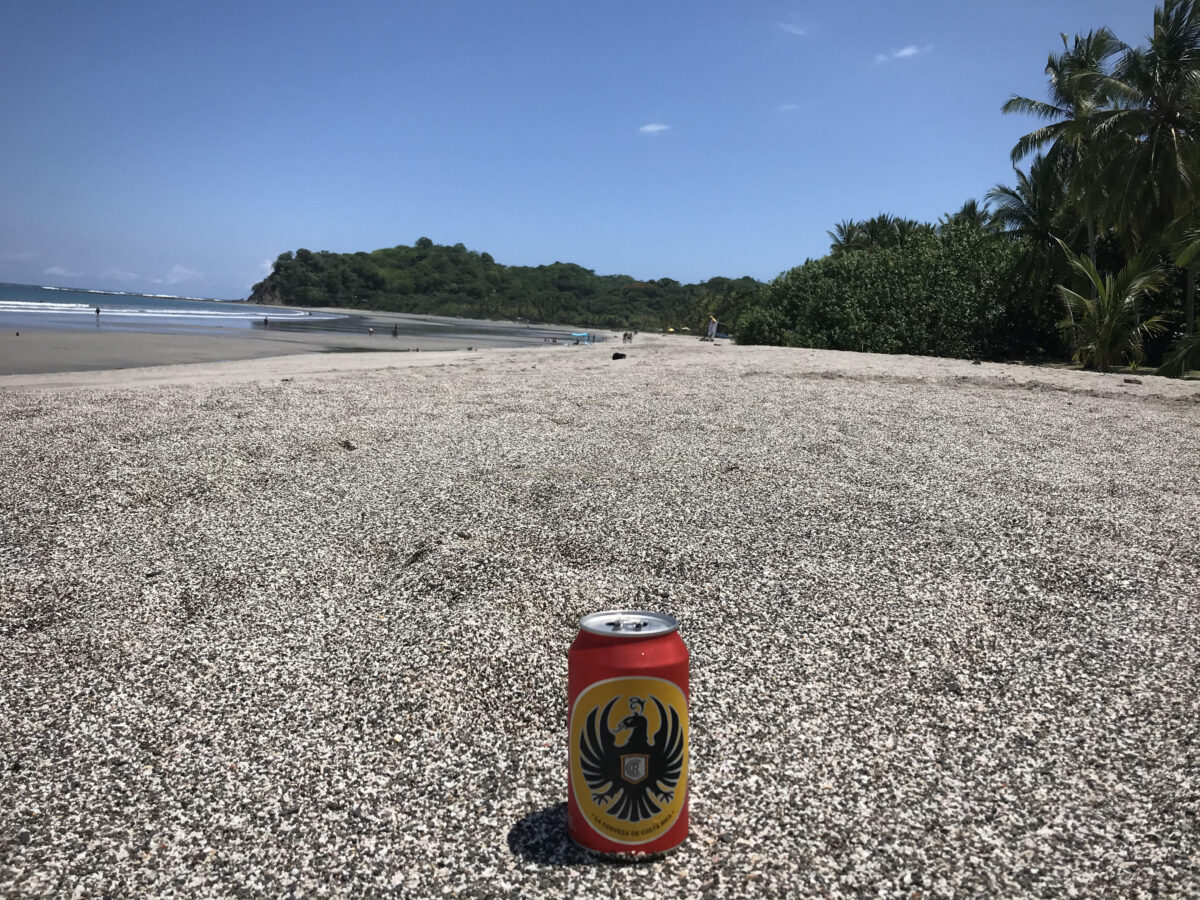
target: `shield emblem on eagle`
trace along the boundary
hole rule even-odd
[[[622,754],[621,759],[621,773],[623,780],[631,784],[636,784],[647,778],[649,758],[649,754]]]

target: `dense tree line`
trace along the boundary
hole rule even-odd
[[[831,349],[975,358],[1036,357],[1057,353],[1058,341],[1048,316],[1028,307],[1012,275],[1018,264],[1019,248],[980,228],[951,222],[938,228],[927,225],[901,240],[892,235],[883,244],[855,250],[839,250],[782,274],[736,319],[738,341]]]
[[[1195,281],[1200,259],[1200,1],[1165,0],[1156,11],[1147,46],[1128,46],[1106,28],[1064,39],[1062,51],[1048,57],[1048,100],[1011,97],[1002,112],[1033,115],[1047,123],[1024,136],[1011,151],[1017,178],[1014,185],[996,185],[981,204],[971,201],[936,225],[884,215],[835,225],[829,255],[781,275],[740,314],[737,330],[742,340],[847,349],[963,356],[1061,355],[1100,369],[1123,363],[1163,363],[1163,373],[1200,364],[1200,343],[1195,330]]]
[[[517,319],[603,327],[649,329],[695,327],[713,313],[720,318],[740,307],[763,286],[752,278],[713,278],[700,284],[683,284],[668,278],[641,282],[627,275],[601,275],[575,264],[558,262],[536,267],[507,266],[496,262],[488,253],[469,250],[461,244],[444,246],[422,237],[414,245],[346,254],[300,250],[279,255],[270,275],[254,287],[250,300],[301,306],[330,306],[499,319]]]

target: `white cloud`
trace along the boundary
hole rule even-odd
[[[103,277],[120,281],[132,281],[143,280],[141,276],[135,273],[122,270],[117,267],[112,267],[105,271]]]
[[[61,277],[76,277],[82,275],[83,273],[66,269],[60,266],[51,266],[43,270],[43,274]]]
[[[808,36],[808,28],[791,22],[781,22],[776,25],[782,31],[795,36]]]
[[[16,252],[5,252],[0,255],[0,260],[9,261],[29,262],[38,256],[37,252],[27,251],[18,251]]]
[[[202,277],[202,273],[181,265],[174,265],[165,277],[165,283],[172,285],[184,282],[196,280]]]
[[[909,59],[932,51],[934,47],[933,43],[922,46],[908,45],[889,54],[878,53],[875,58],[876,63],[885,63],[892,60]]]
[[[263,275],[264,277],[271,274],[274,269],[274,260],[267,258],[262,261],[259,265],[259,270]]]
[[[660,133],[664,131],[669,130],[670,126],[662,123],[649,123],[638,128],[639,133],[652,135]]]
[[[794,111],[798,109],[798,104],[794,103],[784,103],[779,105],[778,109],[782,112],[787,112]]]

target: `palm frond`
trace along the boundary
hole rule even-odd
[[[1010,156],[1013,163],[1018,163],[1027,156],[1039,151],[1047,144],[1054,144],[1062,134],[1064,127],[1063,123],[1054,123],[1056,124],[1037,129],[1021,137],[1011,152]]]
[[[1050,120],[1060,119],[1068,115],[1068,111],[1052,104],[1016,95],[1014,95],[1002,106],[1001,111],[1006,114],[1020,113]]]
[[[1200,333],[1188,336],[1184,336],[1175,341],[1165,357],[1161,366],[1157,369],[1156,374],[1169,375],[1181,378],[1190,368],[1200,367]]]
[[[1122,298],[1128,298],[1128,302],[1134,302],[1144,294],[1157,293],[1165,283],[1165,275],[1144,256],[1139,255],[1131,258],[1121,270],[1112,278],[1110,291]]]
[[[1175,264],[1185,269],[1200,257],[1200,227],[1184,232],[1176,248]]]
[[[1063,301],[1069,316],[1059,322],[1059,328],[1069,325],[1073,327],[1090,316],[1094,316],[1096,312],[1094,301],[1063,285],[1058,285],[1057,290],[1060,297]]]

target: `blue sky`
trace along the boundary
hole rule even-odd
[[[512,265],[573,261],[600,272],[696,281],[715,275],[769,277],[828,250],[826,230],[842,219],[889,213],[930,221],[1011,177],[1010,148],[1035,122],[998,112],[1011,93],[1043,97],[1045,57],[1061,46],[1059,35],[1109,25],[1124,41],[1143,44],[1156,5],[1148,0],[861,0],[857,3],[721,2],[440,0],[436,2],[94,2],[0,0],[0,199],[0,280],[228,297],[244,297],[268,261],[287,249],[368,250],[429,237],[439,243],[463,243]]]

